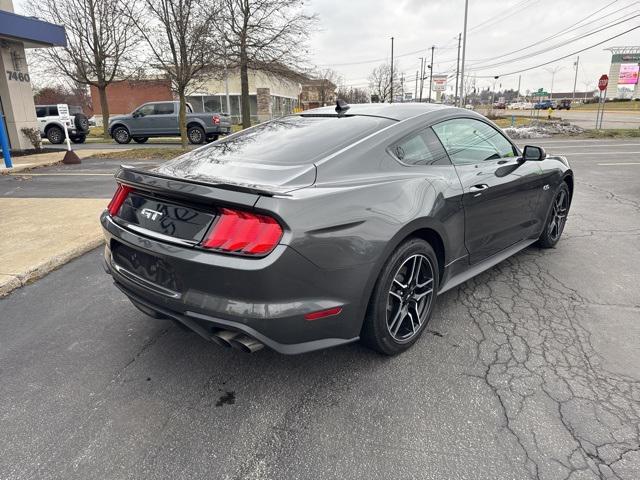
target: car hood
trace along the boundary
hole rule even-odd
[[[130,118],[131,118],[131,115],[117,115],[113,116],[110,116],[109,121],[109,123],[113,123],[114,121],[119,120]]]
[[[164,163],[150,171],[151,172],[170,177],[210,184],[219,184],[235,186],[278,194],[286,193],[295,190],[314,185],[316,178],[316,168],[314,164],[269,164],[257,163],[240,159],[224,161],[217,161],[209,158],[205,150],[196,150]]]

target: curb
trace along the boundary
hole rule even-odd
[[[29,268],[26,272],[15,274],[6,274],[7,280],[0,279],[0,298],[5,297],[14,290],[28,284],[45,276],[50,272],[59,268],[73,259],[98,247],[104,244],[104,237],[100,234],[79,246],[63,252]]]

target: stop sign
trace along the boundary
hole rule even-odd
[[[598,85],[598,87],[600,91],[605,91],[608,85],[608,79],[609,81],[608,75],[604,74],[599,78]]]

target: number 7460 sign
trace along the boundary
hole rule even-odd
[[[8,80],[14,80],[22,82],[30,82],[30,77],[28,73],[24,73],[20,72],[7,70],[6,72],[8,77]]]

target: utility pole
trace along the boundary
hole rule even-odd
[[[429,66],[430,71],[430,75],[429,80],[430,78],[429,87],[429,93],[428,102],[431,103],[432,82],[433,71],[433,67],[434,53],[435,46],[431,46],[431,63]]]
[[[413,101],[415,102],[417,98],[418,88],[418,77],[419,73],[420,72],[416,71],[415,82],[415,89]]]
[[[572,97],[572,101],[576,100],[575,99],[576,88],[578,72],[579,62],[579,57],[578,55],[574,64],[575,68],[575,70],[574,83]]]
[[[519,75],[518,80],[517,96],[516,99],[519,99],[520,97],[521,79],[521,75]]]
[[[458,106],[459,104],[459,99],[458,95],[459,89],[458,90],[459,84],[459,80],[460,60],[461,38],[461,32],[458,37],[457,59],[456,74],[456,78],[454,98],[454,105]]]
[[[401,83],[400,81],[401,87],[401,102],[404,103],[404,71],[401,75]]]
[[[394,37],[391,37],[391,53],[390,84],[390,99],[389,103],[393,103],[393,97],[394,91],[393,93],[394,75],[393,65],[394,55]]]
[[[467,30],[468,8],[468,0],[465,0],[464,23],[463,33],[464,37],[462,48],[461,73],[461,82],[460,105],[463,106],[464,104],[464,74],[465,60],[467,37]]]
[[[420,71],[420,79],[419,98],[419,102],[422,102],[423,89],[424,69],[424,57],[420,57],[421,62]]]

